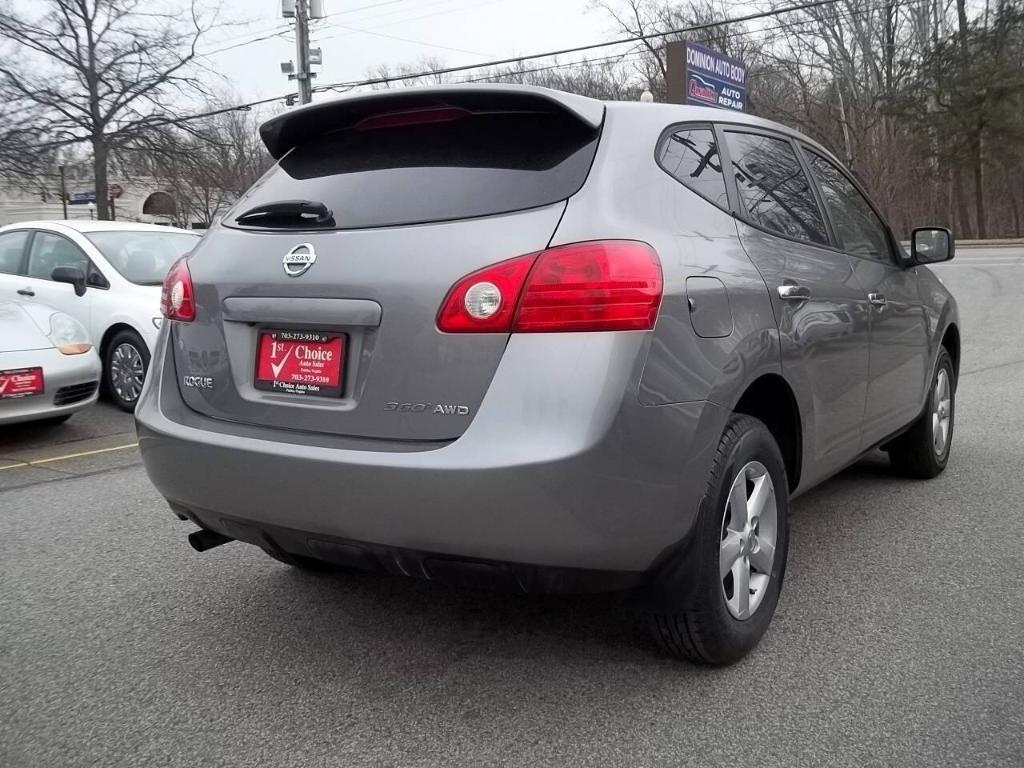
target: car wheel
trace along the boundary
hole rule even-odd
[[[893,467],[902,474],[916,478],[928,479],[936,477],[945,469],[950,453],[954,428],[956,380],[951,357],[946,349],[942,347],[939,357],[924,412],[906,433],[885,446]]]
[[[677,657],[706,664],[721,665],[733,663],[749,652],[766,632],[779,599],[787,558],[789,497],[786,472],[779,447],[764,423],[750,416],[736,415],[731,419],[719,443],[699,513],[693,544],[684,555],[697,559],[688,570],[694,578],[694,589],[683,610],[651,612],[649,622],[654,638],[664,650]]]
[[[107,347],[104,362],[104,378],[106,390],[117,405],[126,411],[133,412],[140,394],[150,360],[149,351],[140,336],[132,330],[122,330],[113,337]]]

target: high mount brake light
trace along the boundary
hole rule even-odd
[[[192,322],[196,315],[193,286],[187,264],[187,257],[183,256],[173,264],[163,281],[160,306],[162,314],[165,318],[182,322]]]
[[[464,277],[450,289],[437,318],[438,330],[451,333],[482,332],[546,332],[648,330],[653,328],[661,301],[663,286],[660,262],[652,247],[639,241],[608,240],[585,242],[556,247],[495,264]]]
[[[354,130],[371,130],[452,122],[463,118],[471,114],[464,109],[452,107],[440,107],[401,111],[372,115],[361,120],[354,126]]]

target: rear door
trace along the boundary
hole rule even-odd
[[[859,450],[868,374],[869,324],[860,307],[863,292],[854,276],[850,258],[835,248],[816,196],[791,141],[785,136],[742,128],[724,128],[725,144],[744,219],[738,225],[743,245],[769,288],[779,328],[784,375],[796,393],[804,428],[804,483],[812,483],[853,459]]]
[[[183,397],[192,408],[213,417],[277,428],[392,440],[445,440],[459,436],[471,421],[501,360],[508,334],[447,334],[437,331],[436,316],[449,288],[461,277],[496,262],[544,249],[552,238],[568,198],[584,184],[597,147],[600,125],[548,99],[506,104],[492,98],[484,108],[455,94],[397,110],[389,98],[376,107],[361,100],[359,113],[336,112],[306,128],[301,138],[197,247],[188,261],[196,296],[197,320],[173,325],[173,349]],[[313,387],[295,385],[308,375]],[[291,377],[289,382],[270,381],[275,375]]]
[[[919,415],[928,381],[929,351],[926,316],[920,294],[916,268],[904,269],[897,262],[892,239],[886,226],[867,198],[838,165],[811,149],[803,147],[813,177],[818,185],[838,241],[850,258],[857,281],[863,292],[861,300],[862,312],[870,316],[871,334],[869,377],[864,422],[863,449],[873,445],[907,424]]]

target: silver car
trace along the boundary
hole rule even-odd
[[[949,230],[917,229],[908,255],[853,178],[824,147],[783,126],[746,115],[686,106],[607,103],[538,88],[490,85],[415,89],[358,95],[293,110],[262,125],[262,138],[278,163],[168,276],[164,289],[164,323],[137,413],[142,455],[151,479],[179,516],[200,526],[189,538],[199,551],[235,539],[258,545],[280,561],[305,568],[331,563],[435,580],[527,591],[633,590],[658,640],[672,654],[715,665],[735,661],[758,643],[776,608],[786,566],[789,500],[881,446],[897,470],[916,477],[935,477],[949,460],[960,346],[956,302],[925,264],[953,257]]]
[[[0,301],[0,424],[43,420],[56,423],[66,420],[75,412],[94,403],[97,398],[101,369],[99,358],[84,327],[74,318],[49,306],[33,302]]]

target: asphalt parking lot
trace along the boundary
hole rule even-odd
[[[15,768],[43,766],[604,766],[1024,766],[1024,347],[1024,248],[962,249],[954,262],[935,268],[960,300],[964,346],[952,458],[947,472],[935,481],[913,482],[892,476],[883,455],[872,456],[795,502],[787,585],[769,635],[753,655],[727,670],[698,669],[659,656],[636,617],[619,597],[524,597],[445,588],[409,580],[356,574],[309,575],[276,563],[255,548],[234,544],[196,555],[185,542],[191,525],[174,520],[140,468],[131,418],[104,403],[61,426],[0,429],[0,765]]]

